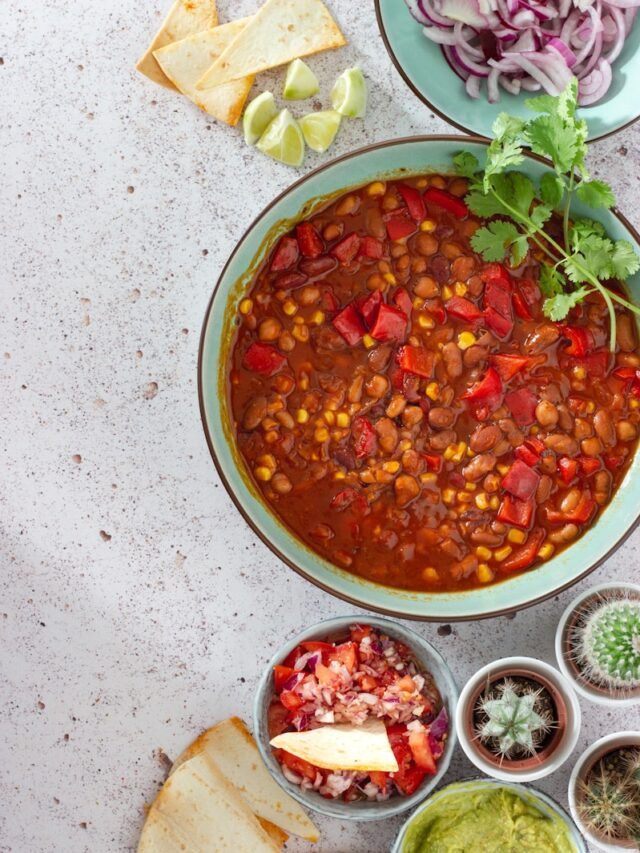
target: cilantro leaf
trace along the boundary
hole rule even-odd
[[[555,111],[559,117],[567,121],[573,121],[575,117],[577,107],[578,89],[578,80],[574,75],[568,84],[556,99],[557,104]]]
[[[568,257],[564,263],[565,273],[575,284],[588,280],[583,270],[598,278],[609,278],[612,273],[611,258],[614,244],[607,238],[593,235],[580,241],[580,251]]]
[[[511,262],[513,267],[516,268],[522,264],[526,257],[529,251],[529,239],[527,234],[521,234],[513,243],[511,247]]]
[[[612,272],[614,276],[623,280],[637,271],[640,267],[640,258],[636,255],[632,246],[627,240],[617,240],[613,245],[613,249],[610,260]]]
[[[557,114],[557,98],[549,95],[542,95],[530,98],[529,98],[524,101],[524,105],[530,110],[535,112],[546,113],[553,115]]]
[[[540,265],[539,285],[541,290],[544,295],[549,297],[564,292],[563,279],[561,274],[556,267],[544,263]]]
[[[556,322],[565,319],[570,310],[583,300],[589,291],[587,288],[582,287],[573,291],[558,293],[551,297],[547,298],[543,304],[543,312],[547,317]]]
[[[490,182],[489,180],[491,176],[501,173],[509,166],[518,165],[524,161],[524,156],[519,141],[515,139],[505,138],[503,141],[494,139],[490,144],[487,150],[487,157],[483,184],[486,192],[489,188]]]
[[[524,128],[525,122],[518,118],[511,116],[502,111],[495,120],[492,126],[492,133],[496,139],[503,140],[507,138],[514,139],[518,137]]]
[[[465,196],[465,202],[471,211],[476,215],[483,218],[488,218],[495,215],[501,215],[510,216],[509,211],[492,194],[486,193],[479,189],[473,190]]]
[[[570,226],[569,235],[570,247],[577,251],[580,250],[582,243],[594,237],[605,237],[605,229],[600,223],[593,220],[585,219],[578,219]]]
[[[480,164],[477,158],[469,152],[465,151],[461,151],[453,157],[453,161],[456,173],[458,175],[469,178],[473,178],[480,168]]]
[[[504,260],[506,253],[511,249],[512,245],[520,240],[521,233],[513,223],[505,220],[494,220],[476,231],[471,239],[471,244],[475,252],[481,255],[487,261],[500,261]],[[521,244],[517,251],[517,256],[521,256]]]
[[[530,217],[536,228],[541,229],[544,224],[552,215],[552,209],[548,206],[544,204],[537,204],[531,213]]]
[[[578,154],[575,131],[555,116],[541,115],[527,124],[524,134],[535,153],[548,157],[553,161],[557,172],[564,173],[571,169]]]
[[[590,180],[588,181],[582,181],[576,189],[576,194],[580,200],[591,207],[597,208],[598,207],[609,208],[613,206],[615,202],[615,197],[610,186],[604,182],[597,180]]]
[[[544,174],[540,181],[540,196],[543,202],[548,205],[553,209],[557,208],[561,204],[565,189],[565,182],[562,177],[549,171]],[[547,96],[539,96],[542,97],[549,97]]]

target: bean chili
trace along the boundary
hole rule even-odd
[[[311,548],[343,569],[385,585],[412,590],[451,591],[472,588],[505,579],[541,563],[576,539],[593,523],[622,480],[636,447],[640,417],[640,357],[632,314],[617,307],[617,352],[609,354],[607,310],[598,294],[573,309],[565,323],[553,323],[543,316],[536,257],[531,252],[518,271],[481,261],[468,242],[482,221],[470,214],[463,201],[467,183],[461,178],[432,175],[387,182],[377,181],[345,195],[281,238],[239,306],[239,327],[232,354],[229,389],[238,445],[247,465],[275,512]]]

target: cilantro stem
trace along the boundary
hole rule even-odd
[[[565,246],[567,249],[570,245],[569,240],[569,220],[570,208],[573,195],[575,174],[574,169],[572,166],[567,192],[567,196],[564,209],[563,222],[563,231]]]

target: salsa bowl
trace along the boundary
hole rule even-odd
[[[424,800],[438,784],[448,769],[456,744],[456,734],[453,721],[458,697],[457,687],[448,666],[438,651],[428,642],[411,629],[385,619],[353,616],[342,616],[327,620],[310,627],[287,642],[272,658],[267,665],[258,685],[254,703],[254,733],[262,758],[273,777],[287,792],[305,806],[327,816],[342,819],[364,821],[385,819],[411,809]],[[379,802],[373,801],[343,802],[341,798],[327,799],[315,791],[304,790],[284,777],[281,766],[274,756],[270,744],[268,713],[274,694],[273,668],[281,664],[293,650],[303,642],[342,640],[352,625],[365,623],[373,628],[406,645],[422,668],[432,674],[435,684],[439,691],[449,719],[449,729],[444,751],[438,762],[436,774],[426,778],[412,794],[405,796],[395,796]]]
[[[340,569],[299,540],[268,506],[248,470],[235,441],[227,382],[228,367],[237,320],[237,306],[261,263],[281,236],[297,222],[345,191],[379,179],[391,179],[430,172],[451,172],[451,157],[463,148],[470,151],[482,162],[485,156],[487,142],[481,138],[442,137],[406,138],[378,144],[334,160],[295,183],[264,210],[241,239],[222,272],[207,311],[202,332],[199,359],[199,393],[202,418],[208,444],[219,473],[234,502],[254,531],[286,564],[323,589],[365,608],[408,618],[441,621],[477,619],[512,612],[549,598],[575,583],[604,561],[635,527],[639,517],[635,496],[640,478],[640,459],[635,456],[620,487],[597,521],[580,539],[539,567],[498,584],[459,592],[418,592],[387,587]],[[639,253],[640,239],[627,221],[613,210],[597,216],[612,238],[629,240]],[[548,167],[542,159],[527,155],[521,169],[537,180]],[[640,275],[633,276],[628,285],[638,298],[640,292]],[[576,204],[577,214],[588,214]]]

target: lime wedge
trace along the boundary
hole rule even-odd
[[[338,130],[341,120],[341,115],[336,111],[330,110],[321,112],[313,113],[308,114],[301,118],[299,123],[307,145],[313,150],[319,152],[323,152],[327,150],[332,143]]]
[[[243,129],[245,142],[250,145],[254,145],[277,114],[277,110],[273,95],[270,91],[265,91],[259,95],[250,102],[245,110],[243,118]]]
[[[304,158],[305,144],[302,132],[298,123],[287,109],[283,109],[270,124],[257,142],[257,148],[265,154],[287,165],[300,166]]]
[[[366,111],[367,97],[367,87],[360,68],[354,67],[345,70],[337,79],[331,92],[332,107],[342,115],[353,118],[363,117]]]
[[[300,59],[295,59],[290,64],[288,68],[284,85],[283,95],[285,99],[294,100],[305,99],[317,93],[320,87],[316,76],[306,63]]]

